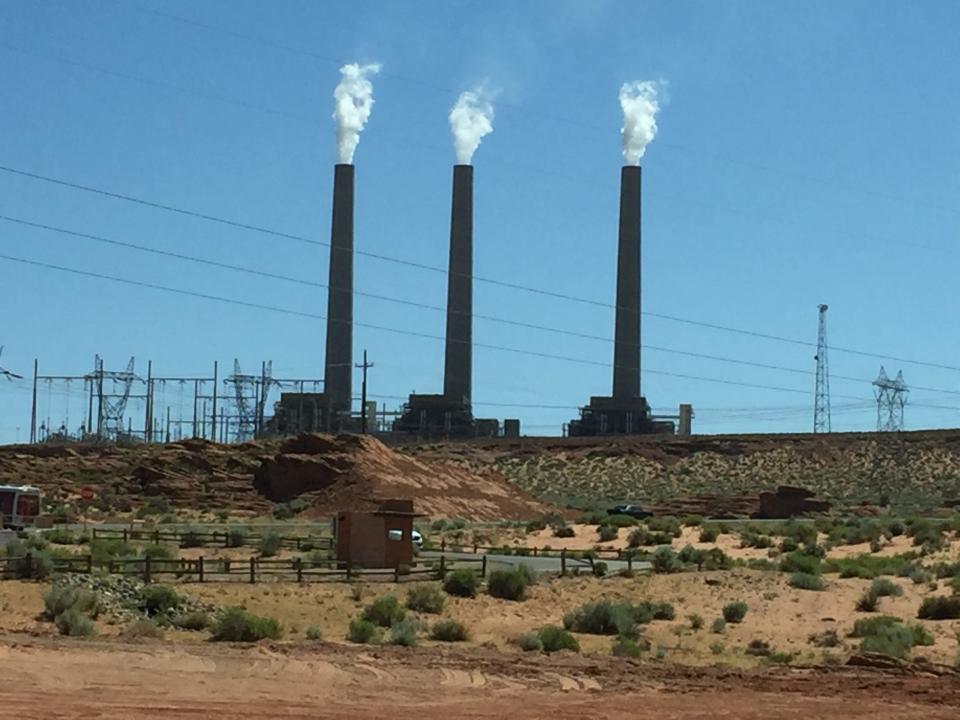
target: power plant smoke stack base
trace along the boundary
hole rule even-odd
[[[339,431],[343,423],[348,423],[352,400],[352,374],[353,370],[352,351],[354,228],[354,166],[349,164],[337,164],[335,168],[331,238],[326,338],[325,369],[326,428],[331,431]]]
[[[469,165],[455,165],[453,171],[453,184],[450,237],[445,357],[444,394],[450,401],[466,410],[470,409],[472,391],[472,300],[473,248],[473,167]]]

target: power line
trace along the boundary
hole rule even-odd
[[[184,209],[120,193],[100,189],[7,166],[0,165],[0,171],[125,201],[157,209],[273,236],[329,248],[330,243],[199,212]],[[648,311],[642,311],[642,315],[693,326],[808,347],[813,346],[811,342],[767,333]],[[473,276],[474,281],[554,298],[607,308],[616,308],[616,304],[479,276]],[[894,356],[848,348],[833,346],[832,351],[855,355],[960,372],[960,367]],[[447,275],[448,269],[367,251],[355,250],[358,255]]]
[[[328,288],[327,284],[286,275],[264,271],[127,242],[0,214],[0,220],[25,226],[49,231],[170,258],[317,288]],[[809,376],[811,371],[772,364],[745,360],[654,345],[640,344],[643,349],[689,357]],[[554,327],[480,314],[471,314],[474,318],[512,326],[548,332],[609,343],[616,343],[612,338]],[[353,290],[354,295],[436,311],[444,312],[445,308],[436,305],[361,291]],[[960,395],[960,391],[917,386],[916,390],[948,394]],[[849,376],[835,375],[835,379],[862,384],[872,381]]]
[[[93,278],[208,300],[317,320],[327,320],[325,316],[313,313],[220,296],[186,289],[168,287],[163,285],[93,272],[8,255],[0,253],[0,258],[12,262]],[[645,373],[661,376],[715,383],[732,386],[809,395],[809,391],[798,389],[751,383],[650,369],[644,369]],[[473,343],[474,347],[535,357],[609,368],[609,363],[485,343]],[[445,341],[443,337],[426,333],[354,321],[355,326],[369,329],[434,340]],[[861,400],[853,396],[836,396],[847,399]]]

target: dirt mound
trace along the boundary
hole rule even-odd
[[[339,509],[374,509],[382,498],[412,499],[418,511],[429,515],[484,520],[528,518],[548,512],[551,508],[535,500],[495,473],[486,473],[482,477],[465,468],[441,461],[420,460],[399,452],[368,436],[334,436],[310,434],[284,441],[273,455],[263,457],[254,474],[254,487],[269,500],[284,502],[297,498],[307,501],[313,514],[328,514]]]
[[[552,508],[532,498],[496,472],[477,473],[445,462],[417,459],[386,446],[371,437],[355,436],[304,435],[294,438],[222,446],[198,439],[162,445],[106,446],[92,444],[17,446],[0,447],[0,483],[34,484],[53,502],[77,500],[83,486],[92,486],[101,509],[127,510],[153,498],[164,498],[175,508],[213,511],[224,509],[267,515],[275,503],[302,498],[311,506],[307,513],[322,518],[337,510],[371,508],[379,498],[413,498],[417,510],[431,515],[482,520],[525,519],[549,512]]]

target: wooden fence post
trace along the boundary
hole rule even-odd
[[[126,544],[128,541],[128,532],[126,528],[123,528],[122,532],[123,542]]]
[[[446,568],[445,555],[442,554],[440,558],[440,568],[439,572],[441,579],[445,578],[446,572]]]
[[[231,572],[231,559],[225,559],[222,561],[223,565],[223,572],[229,576]]]
[[[442,538],[441,541],[441,553],[445,552],[445,547],[446,545],[445,538]]]
[[[255,584],[256,580],[256,571],[255,558],[251,556],[249,566],[249,580],[251,584]]]
[[[561,553],[560,557],[561,563],[561,577],[564,577],[566,574],[566,548],[561,549]]]
[[[32,575],[32,570],[33,562],[32,553],[28,551],[24,559],[24,563],[25,577],[30,578]]]
[[[159,530],[155,530],[153,534],[153,543],[157,545],[160,543],[160,537]]]
[[[346,565],[346,579],[349,581],[351,578],[351,562],[347,560]]]
[[[633,555],[633,553],[631,553],[627,555],[628,574],[629,573],[633,574],[632,573]]]
[[[303,563],[302,558],[298,557],[294,559],[294,564],[296,572],[297,582],[302,584],[303,580]]]
[[[197,567],[198,577],[198,582],[203,583],[205,579],[204,572],[204,558],[202,555],[198,557]]]
[[[92,559],[92,555],[88,554],[86,557],[86,573],[91,575],[93,567]]]
[[[482,565],[481,578],[486,578],[487,570],[487,556],[485,553],[482,559]]]
[[[394,573],[394,582],[399,584],[400,580],[400,568],[399,563],[395,566]]]
[[[147,555],[144,560],[144,579],[145,583],[151,583],[151,559],[149,555]]]

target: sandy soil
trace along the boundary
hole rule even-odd
[[[669,665],[580,656],[506,656],[490,650],[370,649],[328,645],[186,646],[7,639],[0,640],[0,718],[98,718],[106,720],[141,718],[192,719],[204,717],[259,718],[316,718],[424,720],[459,718],[636,718],[641,707],[644,716],[695,719],[726,717],[756,718],[954,718],[960,705],[960,683],[954,678],[909,674],[894,675],[862,670],[783,670],[743,671],[715,669],[693,671]]]

